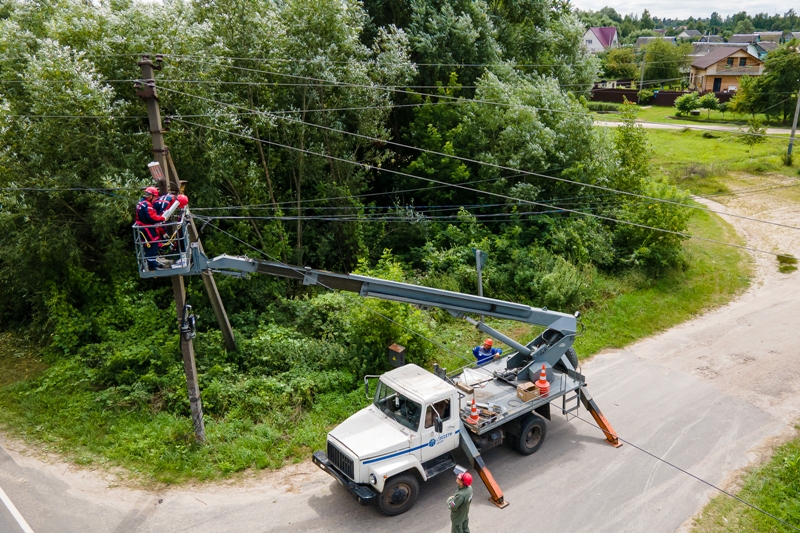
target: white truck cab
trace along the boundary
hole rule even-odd
[[[450,454],[459,444],[461,425],[458,409],[458,393],[455,387],[416,365],[409,364],[388,372],[380,377],[372,404],[353,415],[328,434],[327,453],[315,452],[312,461],[334,477],[363,504],[377,503],[383,514],[394,515],[404,512],[413,505],[419,491],[419,482],[450,469],[455,463]]]

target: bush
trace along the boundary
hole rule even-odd
[[[701,107],[699,96],[697,92],[693,92],[681,96],[676,99],[674,106],[676,109],[676,114],[679,116],[684,116]]]
[[[587,107],[590,111],[599,112],[614,112],[619,110],[619,104],[610,103],[602,102],[587,102]]]
[[[638,91],[637,96],[639,105],[644,105],[650,103],[653,99],[655,94],[653,90],[645,89],[641,89],[643,90]]]

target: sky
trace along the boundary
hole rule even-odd
[[[797,0],[747,0],[740,2],[733,2],[729,0],[704,0],[700,6],[696,0],[673,0],[669,2],[655,3],[651,1],[639,0],[622,1],[616,0],[572,0],[571,4],[578,9],[596,11],[606,6],[612,7],[622,15],[633,13],[640,15],[647,8],[652,15],[661,18],[674,18],[685,19],[691,16],[698,18],[708,18],[714,10],[723,17],[744,11],[752,15],[763,12],[772,15],[776,13],[785,14],[791,7],[800,12]]]

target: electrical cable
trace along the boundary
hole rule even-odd
[[[673,468],[678,471],[691,477],[720,492],[771,518],[791,529],[800,532],[800,528],[795,526],[743,499],[686,470],[627,440],[622,438],[617,435],[618,440]],[[583,422],[593,427],[604,431],[600,426],[575,414],[570,413],[568,416],[577,418]],[[556,408],[562,410],[566,417],[567,413],[563,408],[555,405]]]
[[[353,132],[349,132],[284,116],[278,116],[280,119],[318,128],[324,130],[347,135],[372,141],[380,141],[395,146],[470,163],[508,171],[517,172],[579,186],[583,186],[661,203],[676,205],[688,208],[762,223],[792,229],[800,229],[798,227],[785,224],[757,219],[743,215],[733,214],[722,212],[705,207],[688,205],[677,201],[656,198],[627,191],[622,191],[595,184],[585,183],[563,178],[530,171],[525,171],[493,163],[484,162],[438,151],[425,149],[393,141],[385,140]],[[239,106],[170,89],[164,89],[170,91],[212,102],[218,105],[225,105],[236,108],[241,108],[245,106]],[[270,116],[269,112],[264,115]]]
[[[469,191],[552,209],[554,206],[540,202],[525,200],[497,193],[475,189],[458,184],[449,184],[440,180],[418,176],[394,170],[381,168],[365,163],[357,162],[333,156],[257,138],[250,136],[188,121],[175,119],[187,124],[271,145],[325,158],[332,160],[362,167],[366,170],[380,171],[444,185]],[[734,244],[680,232],[645,225],[629,221],[616,219],[600,215],[586,213],[572,209],[561,209],[563,211],[608,221],[674,235],[684,238],[690,238],[773,256],[782,255],[777,253],[762,250],[747,246]]]
[[[454,355],[468,361],[474,366],[475,362],[462,355],[452,351],[445,346],[410,328],[398,322],[378,311],[370,308],[360,301],[351,298],[352,302],[370,312],[377,315],[426,341],[447,353]],[[244,245],[260,253],[271,260],[283,265],[296,271],[297,273],[304,274],[304,269],[287,264],[272,256],[266,252],[255,247],[213,224],[207,221],[207,224]],[[321,286],[329,291],[336,292],[336,290],[318,281],[317,285]]]

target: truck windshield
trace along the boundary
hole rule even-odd
[[[394,419],[403,426],[416,431],[418,429],[421,415],[421,405],[397,392],[383,382],[379,382],[374,401],[374,405],[388,416]]]

